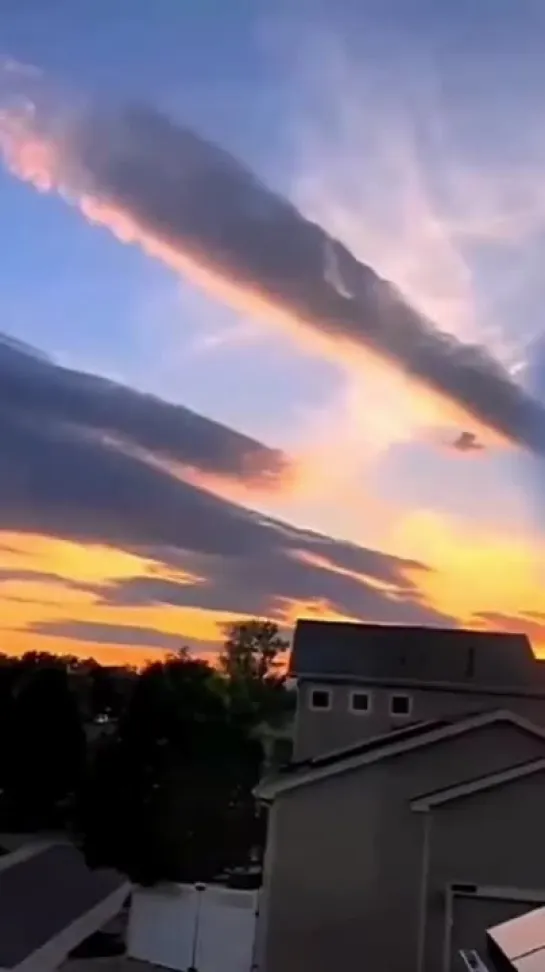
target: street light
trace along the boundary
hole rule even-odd
[[[194,928],[192,947],[191,964],[186,972],[198,972],[196,965],[196,955],[198,944],[198,937],[201,913],[202,893],[206,888],[205,884],[201,882],[196,882],[194,886],[197,893],[197,903]]]

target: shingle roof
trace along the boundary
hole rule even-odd
[[[293,761],[285,766],[280,770],[279,775],[292,774],[315,769],[321,769],[380,749],[395,742],[403,742],[455,723],[468,720],[468,714],[464,713],[460,716],[407,723],[401,728],[388,731],[366,739],[361,742],[326,752],[303,760]],[[471,713],[472,717],[478,713]]]
[[[81,855],[73,846],[58,844],[44,849],[0,871],[0,967],[11,969],[17,966],[26,958],[122,886],[125,880],[114,871],[90,871],[86,866]]]
[[[416,722],[365,740],[355,745],[348,746],[290,764],[275,774],[262,780],[255,791],[258,798],[269,800],[284,791],[293,789],[306,783],[380,760],[389,756],[434,743],[437,739],[454,736],[496,723],[506,723],[511,724],[541,739],[545,739],[545,729],[532,723],[515,713],[502,709],[461,714],[456,717]]]
[[[289,671],[295,677],[337,678],[403,681],[440,682],[494,686],[500,688],[527,688],[545,692],[545,664],[536,659],[526,635],[466,630],[423,627],[374,625],[359,623],[299,620],[296,627]]]

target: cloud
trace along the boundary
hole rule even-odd
[[[61,595],[66,601],[67,621],[79,619],[69,612],[106,605],[160,603],[239,613],[282,613],[288,602],[322,602],[331,610],[356,616],[371,615],[377,620],[413,620],[424,623],[443,618],[420,600],[415,577],[426,569],[415,560],[400,558],[288,525],[223,499],[127,447],[128,440],[191,459],[192,464],[236,473],[245,462],[247,443],[243,437],[194,415],[186,426],[186,410],[138,394],[89,375],[78,375],[4,345],[0,357],[0,442],[0,530],[6,531],[6,584],[11,581],[8,597],[18,596],[17,584],[28,599],[46,599],[48,574],[56,604]],[[34,579],[25,546],[13,538],[18,534],[55,538],[55,550],[38,555]],[[66,572],[66,563],[72,563],[76,590],[71,602],[67,585],[54,585]],[[83,569],[75,542],[97,549],[93,562]],[[153,568],[156,564],[171,565],[173,581]],[[223,439],[232,444],[234,456],[230,456]]]
[[[22,582],[23,588],[25,584],[37,585],[41,584],[50,585],[60,584],[65,589],[72,589],[79,592],[88,592],[92,594],[99,595],[102,589],[99,583],[87,583],[78,578],[63,577],[59,574],[30,569],[12,569],[1,567],[0,572],[0,598],[6,597],[5,588],[12,590],[14,586],[18,588]],[[14,595],[10,592],[7,596],[10,600],[14,600]],[[0,547],[0,557],[2,557],[2,551]]]
[[[466,453],[478,451],[482,451],[484,449],[484,445],[479,441],[474,433],[465,430],[460,432],[459,436],[451,443],[451,448],[462,453]]]
[[[287,481],[292,471],[290,460],[281,450],[272,449],[217,422],[199,415],[180,405],[176,405],[97,376],[62,368],[33,350],[0,334],[0,410],[6,416],[9,412],[22,427],[31,427],[37,422],[52,429],[62,427],[68,437],[71,429],[102,439],[111,438],[127,449],[140,450],[149,461],[172,463],[184,470],[196,470],[202,474],[230,478],[261,486],[278,487]]]
[[[439,622],[440,612],[434,614],[420,597],[415,578],[418,568],[371,551],[334,542],[323,537],[316,536],[309,541],[300,536],[301,549],[288,546],[253,555],[227,559],[218,557],[188,558],[193,567],[197,561],[205,579],[196,586],[180,585],[168,579],[137,577],[112,583],[104,592],[104,601],[108,604],[126,608],[154,604],[217,610],[238,615],[286,617],[295,605],[295,612],[305,612],[310,605],[322,605],[326,611],[355,619],[380,617],[382,621],[412,624],[427,623]],[[355,560],[359,569],[351,571],[343,562]],[[314,552],[313,545],[319,550],[326,549],[330,557]],[[187,565],[188,559],[184,557],[182,563]]]
[[[83,642],[125,645],[132,648],[141,647],[147,647],[169,651],[179,651],[184,643],[180,636],[128,624],[124,625],[78,621],[68,621],[55,623],[41,622],[34,623],[29,630],[35,633]]]
[[[139,106],[86,108],[69,114],[39,109],[27,100],[19,110],[5,109],[0,120],[0,147],[10,168],[42,189],[57,189],[74,201],[91,221],[107,226],[125,242],[137,242],[150,253],[232,301],[249,305],[317,339],[334,356],[351,347],[374,353],[510,441],[541,454],[545,453],[545,407],[516,384],[505,368],[480,347],[464,343],[441,330],[408,304],[401,294],[320,227],[304,218],[288,201],[270,190],[229,154],[152,109]]]

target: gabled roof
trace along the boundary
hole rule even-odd
[[[296,626],[289,668],[290,674],[299,678],[362,680],[371,682],[437,684],[462,685],[466,688],[506,690],[513,689],[538,695],[545,694],[545,665],[535,658],[526,635],[473,630],[306,620],[299,620]]]
[[[503,770],[480,776],[471,780],[435,790],[423,795],[414,798],[411,802],[411,809],[417,812],[424,812],[452,801],[503,785],[528,776],[545,771],[545,756],[515,765]]]
[[[118,873],[104,870],[92,871],[87,868],[79,851],[68,843],[50,843],[20,850],[0,859],[0,972],[8,969],[23,972],[30,968],[44,970],[55,969],[72,949],[104,924],[119,911],[130,889],[130,884]]]
[[[486,726],[496,724],[509,724],[545,741],[545,728],[535,725],[517,714],[504,710],[489,711],[455,718],[414,723],[396,731],[391,731],[366,740],[358,745],[336,750],[289,766],[274,777],[262,780],[255,792],[258,798],[269,801],[286,792],[343,773],[355,770],[378,761],[468,733]]]

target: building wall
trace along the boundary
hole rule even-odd
[[[356,743],[365,738],[401,727],[408,722],[468,714],[499,708],[509,709],[538,724],[545,725],[545,699],[449,689],[404,688],[396,685],[366,686],[362,684],[339,684],[301,680],[298,687],[297,709],[294,728],[294,758],[298,760]],[[405,694],[411,698],[411,711],[407,717],[393,717],[390,713],[391,696]],[[355,690],[366,691],[370,694],[371,707],[368,713],[355,713],[350,710],[351,693]],[[331,694],[331,708],[327,710],[312,710],[311,703],[313,690],[326,688]]]
[[[460,737],[297,789],[278,798],[272,809],[274,838],[265,872],[264,900],[267,912],[263,928],[262,962],[266,972],[298,972],[305,967],[317,972],[331,972],[332,964],[357,962],[361,968],[384,968],[391,972],[417,972],[420,897],[424,839],[424,815],[414,813],[409,806],[410,797],[544,754],[545,743],[509,726],[491,726]]]
[[[545,818],[545,773],[539,773],[484,792],[451,802],[433,812],[430,825],[430,857],[427,900],[426,955],[425,972],[434,972],[441,967],[445,935],[446,887],[453,882],[545,892],[545,851],[543,847],[543,822]],[[464,937],[464,928],[453,928],[454,938],[459,945],[469,935],[474,936],[470,913],[482,912],[482,922],[494,922],[498,906],[494,901],[476,901],[472,909],[471,902],[465,899],[464,906],[468,931]],[[516,914],[529,909],[529,904],[512,902],[505,905],[506,913]],[[480,942],[466,942],[466,947],[483,945],[484,934]]]
[[[376,841],[377,823],[381,810],[381,796],[379,787],[363,791],[360,776],[345,776],[333,787],[326,783],[303,788],[276,801],[271,811],[270,827],[273,834],[272,860],[266,862],[258,939],[262,942],[261,956],[266,972],[299,972],[306,968],[319,972],[354,963],[354,956],[361,957],[361,966],[365,967],[365,956],[374,933],[371,903],[380,873],[380,849]]]

